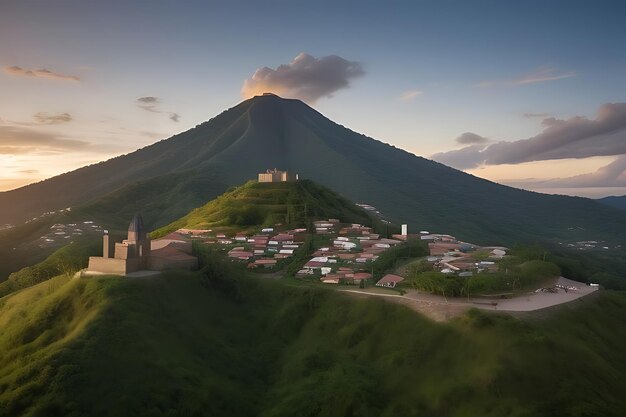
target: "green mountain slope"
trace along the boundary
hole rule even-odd
[[[626,215],[618,210],[588,199],[547,195],[523,191],[489,182],[417,156],[354,132],[329,120],[300,101],[282,99],[274,95],[253,98],[190,130],[132,153],[0,195],[0,222],[15,223],[49,210],[87,205],[89,212],[104,212],[114,218],[125,217],[129,208],[139,204],[154,213],[150,226],[159,228],[230,188],[254,178],[258,172],[274,167],[290,170],[330,188],[353,201],[374,205],[395,223],[408,222],[416,229],[429,229],[454,234],[463,239],[487,244],[505,244],[546,239],[575,240],[589,239],[623,243],[626,235]]]
[[[350,222],[371,225],[373,220],[365,211],[327,188],[317,185],[308,179],[295,182],[277,183],[261,183],[251,181],[224,194],[201,207],[195,209],[183,217],[151,233],[155,237],[162,236],[180,228],[219,229],[232,229],[237,231],[260,226],[273,226],[278,223],[295,227],[308,227],[309,221],[332,218],[337,218],[344,222]]]
[[[199,416],[210,415],[247,416],[444,416],[619,416],[626,407],[623,393],[626,388],[626,327],[621,319],[626,308],[626,295],[608,292],[527,321],[475,312],[449,324],[434,323],[401,306],[378,300],[363,300],[326,290],[284,286],[280,283],[234,277],[231,272],[212,267],[210,276],[183,274],[137,280],[105,277],[70,281],[59,278],[0,299],[0,416]]]

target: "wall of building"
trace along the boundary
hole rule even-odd
[[[89,259],[88,271],[95,271],[107,274],[122,275],[139,270],[140,270],[140,259],[121,259],[113,258],[91,257]]]
[[[165,239],[160,239],[151,241],[151,250],[157,250],[167,246],[169,246],[181,251],[189,254],[192,253],[192,242],[188,241],[175,240]]]
[[[170,270],[175,269],[194,270],[198,268],[198,263],[197,258],[189,259],[173,259],[165,257],[160,257],[150,256],[148,263],[148,270]]]
[[[259,173],[258,176],[258,182],[284,182],[295,181],[297,176],[296,174],[290,174],[286,171],[271,171],[273,172]]]

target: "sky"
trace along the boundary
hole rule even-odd
[[[3,0],[0,4],[0,191],[8,190],[134,150],[193,127],[254,94],[271,91],[283,96],[302,99],[332,120],[371,137],[487,179],[535,191],[595,197],[626,194],[626,24],[626,1],[490,1],[332,2],[270,1],[261,2],[69,1]]]

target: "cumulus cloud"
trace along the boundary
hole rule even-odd
[[[6,73],[11,75],[38,78],[44,78],[56,80],[71,81],[80,81],[80,78],[76,76],[63,74],[51,71],[47,69],[37,69],[31,70],[22,68],[18,66],[8,66],[3,69]]]
[[[465,132],[458,137],[456,138],[456,142],[460,144],[476,144],[485,143],[489,141],[487,138],[481,136],[471,132]]]
[[[402,93],[399,97],[400,100],[405,101],[409,101],[414,99],[424,94],[424,92],[420,90],[419,90],[411,89],[413,90],[408,90]]]
[[[72,116],[68,113],[59,113],[53,114],[45,112],[39,112],[32,116],[36,122],[40,124],[52,125],[56,124],[60,124],[69,122],[72,120]]]
[[[353,79],[364,75],[363,66],[358,62],[350,61],[335,55],[331,55],[317,58],[305,53],[301,53],[288,64],[283,64],[274,69],[267,67],[259,68],[251,77],[244,81],[242,89],[242,95],[247,98],[267,92],[303,100],[309,103],[314,103],[322,97],[331,97],[337,91],[348,87]]]
[[[470,169],[485,165],[515,164],[526,162],[556,159],[581,158],[596,156],[606,156],[626,154],[626,103],[609,103],[600,107],[595,119],[578,116],[564,120],[553,118],[543,119],[543,132],[531,138],[511,142],[501,141],[496,143],[484,145],[474,145],[452,151],[435,154],[432,159],[459,169]]]
[[[477,86],[482,88],[497,87],[515,86],[559,80],[573,77],[578,74],[574,71],[568,71],[564,72],[554,68],[543,68],[514,79],[504,80],[489,80],[480,82]]]
[[[179,122],[181,116],[177,113],[173,112],[167,112],[160,109],[161,103],[160,98],[153,96],[144,96],[136,99],[136,103],[137,107],[150,112],[155,113],[167,113],[169,119],[175,122]]]

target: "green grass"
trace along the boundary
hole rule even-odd
[[[626,406],[623,394],[626,384],[626,326],[622,319],[626,306],[626,293],[607,292],[560,308],[549,314],[524,320],[474,311],[448,324],[435,323],[403,307],[377,299],[357,299],[329,290],[290,286],[273,281],[249,279],[215,258],[204,259],[202,273],[174,273],[154,279],[124,279],[108,277],[67,281],[63,276],[0,299],[0,416],[222,416],[619,416]]]
[[[277,224],[293,227],[308,227],[313,220],[338,218],[345,222],[353,222],[371,225],[373,221],[366,212],[332,191],[307,180],[282,183],[260,183],[252,181],[231,190],[201,207],[195,209],[183,217],[153,232],[152,237],[159,237],[181,228],[211,229],[215,231],[228,232],[255,230],[262,226],[272,227]]]

